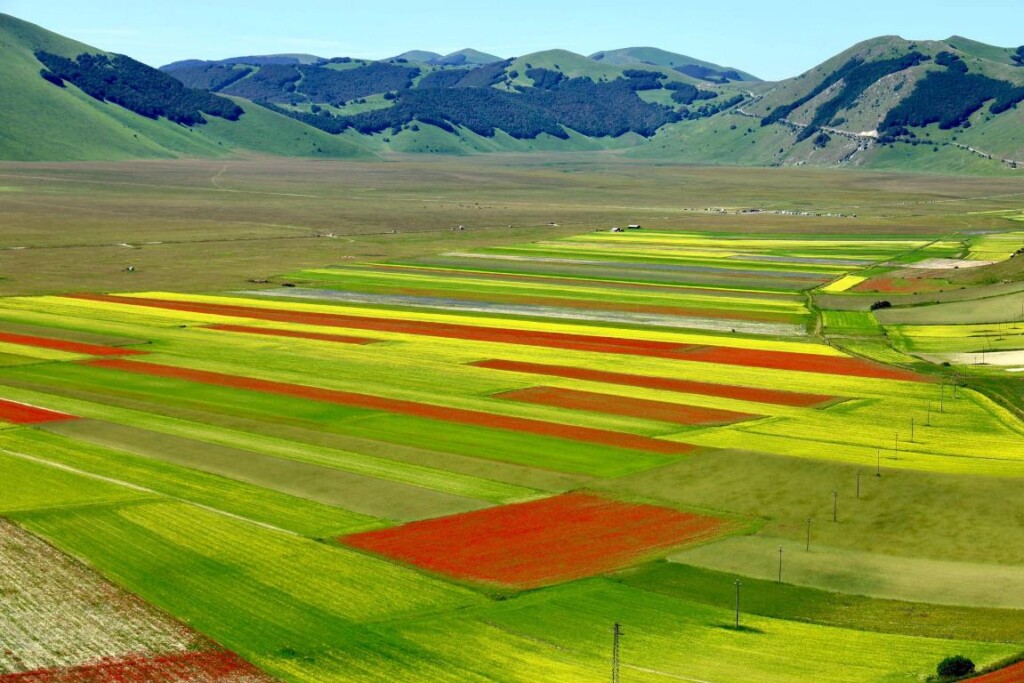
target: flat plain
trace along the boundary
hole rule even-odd
[[[1024,438],[1017,366],[942,364],[943,355],[991,348],[1014,351],[1019,300],[1010,213],[1024,206],[1024,182],[1014,178],[963,179],[790,169],[750,170],[641,164],[614,155],[373,162],[266,161],[3,165],[0,210],[12,221],[0,247],[0,460],[3,530],[79,558],[102,576],[235,656],[282,680],[600,681],[611,673],[612,624],[622,624],[622,681],[922,681],[946,655],[962,654],[993,670],[1024,652],[1019,585],[1024,581]],[[0,681],[30,674],[76,681],[75,667],[105,655],[83,640],[76,659],[0,660]],[[943,265],[975,255],[997,263],[963,271]],[[898,281],[916,289],[881,293],[873,284]]]

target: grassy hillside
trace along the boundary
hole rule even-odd
[[[219,157],[242,152],[348,157],[366,155],[365,146],[349,139],[333,137],[247,103],[242,103],[246,113],[237,123],[214,119],[204,126],[186,127],[137,115],[117,105],[98,101],[70,85],[60,88],[40,78],[41,65],[34,55],[35,51],[42,50],[71,58],[83,53],[102,53],[95,48],[63,37],[7,15],[0,15],[0,83],[3,105],[0,109],[0,157],[19,161],[152,159],[183,157]]]
[[[710,62],[652,47],[631,47],[600,52],[590,55],[590,59],[604,63],[625,66],[641,64],[672,67],[673,68],[691,65],[704,67],[718,71],[726,71],[735,70],[744,80],[759,81],[757,77],[731,67],[721,66]]]

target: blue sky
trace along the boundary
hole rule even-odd
[[[0,0],[0,10],[101,48],[126,54],[155,66],[185,58],[213,59],[248,54],[307,52],[326,57],[339,56],[385,58],[412,48],[446,53],[469,46],[506,57],[557,47],[585,54],[627,46],[650,45],[748,71],[772,80],[794,76],[862,39],[895,33],[913,39],[943,38],[956,34],[1003,46],[1024,45],[1024,0],[871,0],[815,3],[786,0],[691,1],[523,0],[502,4],[480,0],[354,2],[342,0],[245,0],[134,0],[88,3],[76,0]]]

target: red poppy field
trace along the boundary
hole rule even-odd
[[[969,679],[970,683],[1019,683],[1024,682],[1024,661],[1012,665],[989,673],[981,676]]]
[[[643,418],[685,425],[723,425],[757,418],[757,415],[703,407],[640,399],[544,386],[539,386],[495,395],[495,397],[507,400],[631,417]]]
[[[407,524],[398,527],[341,537],[343,543],[458,579],[528,589],[618,570],[668,549],[702,542],[729,532],[734,526],[725,520],[648,505],[621,502],[586,493],[570,493],[551,498]]]
[[[42,424],[77,419],[75,416],[57,411],[50,410],[18,402],[0,399],[0,422],[4,422],[21,425],[27,425]]]
[[[662,377],[654,377],[570,367],[493,359],[472,363],[477,367],[531,374],[552,376],[589,381],[719,397],[762,403],[798,407],[816,407],[838,399],[832,396],[717,384]]]
[[[389,398],[192,369],[141,362],[108,359],[87,362],[90,366],[161,377],[325,402],[347,406],[475,426],[527,433],[576,441],[670,455],[684,454],[695,450],[692,445],[626,433],[543,421]]]
[[[107,658],[94,663],[74,667],[45,669],[0,675],[0,683],[262,683],[274,680],[232,652],[213,650],[150,656],[132,656],[120,658]]]
[[[835,356],[710,346],[696,349],[680,355],[680,359],[701,362],[784,370],[851,376],[867,378],[922,382],[928,380],[924,377],[908,371],[884,366],[848,356]]]
[[[297,331],[226,324],[208,326],[208,329],[248,334],[313,340],[347,344],[363,345],[373,343],[379,340],[368,338]]]
[[[671,358],[688,347],[680,344],[613,337],[556,333],[532,330],[507,329],[456,324],[320,313],[297,312],[245,306],[101,295],[75,295],[79,299],[159,308],[181,311],[312,325],[370,330],[464,340],[505,343],[571,350]]]
[[[144,352],[135,350],[116,347],[26,335],[9,333],[0,333],[0,343],[7,343],[95,356],[111,356],[138,355]]]

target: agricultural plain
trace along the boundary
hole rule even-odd
[[[3,176],[20,190],[0,197],[19,229],[3,237],[0,313],[0,514],[5,535],[74,557],[223,651],[280,680],[602,681],[611,675],[612,625],[623,625],[621,681],[924,681],[942,658],[959,653],[994,671],[1024,652],[1024,503],[1018,493],[1024,470],[1019,379],[1006,368],[942,359],[978,351],[971,339],[1000,335],[1000,352],[1019,352],[1003,302],[1017,296],[1012,221],[994,212],[1024,205],[1024,186],[1013,180],[965,181],[879,174],[703,169],[562,158],[356,164],[276,162],[113,164],[96,168],[7,165]],[[106,652],[60,660],[52,646],[35,659],[0,659],[0,680],[86,680],[75,669],[104,660]],[[16,613],[9,629],[50,628]]]

